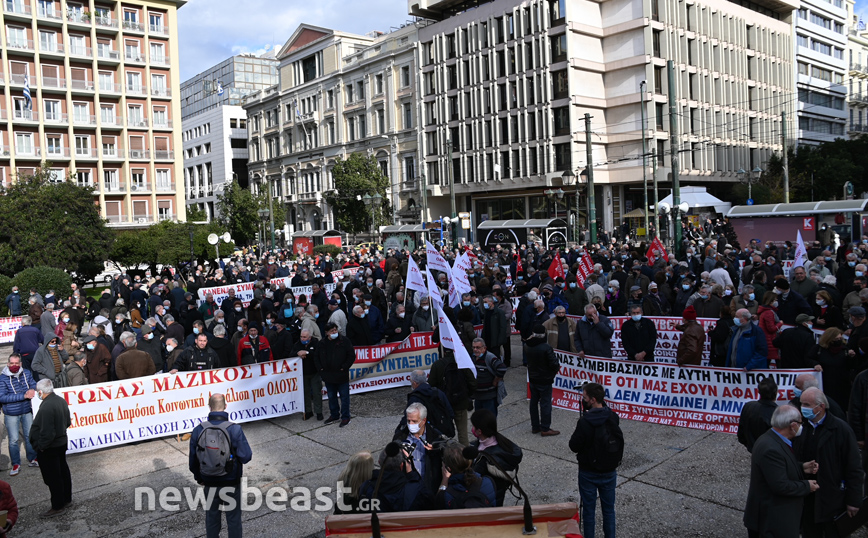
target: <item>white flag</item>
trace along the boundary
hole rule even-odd
[[[457,365],[459,369],[464,368],[470,369],[475,378],[477,374],[475,365],[452,324],[439,305],[436,309],[440,335],[440,340],[444,347],[453,350]]]
[[[455,283],[458,294],[469,293],[473,290],[472,289],[467,275],[467,271],[473,268],[469,257],[466,252],[454,261],[452,272],[452,278]]]
[[[794,257],[795,261],[794,263],[794,267],[802,267],[806,258],[808,257],[806,249],[801,235],[800,230],[797,230],[797,246]]]
[[[451,269],[446,261],[429,241],[426,242],[427,268],[451,274]]]
[[[412,256],[408,257],[408,267],[406,288],[425,293],[427,293],[427,287],[419,268]]]
[[[443,303],[439,288],[437,286],[435,280],[426,267],[425,271],[428,283],[428,292],[429,296],[432,306],[436,305],[440,308],[443,308]]]

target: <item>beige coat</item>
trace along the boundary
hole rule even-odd
[[[557,318],[556,316],[549,319],[543,323],[543,326],[546,330],[547,342],[552,348],[557,350],[559,331]],[[568,324],[569,338],[569,349],[560,350],[577,353],[575,346],[576,322],[568,317],[564,323]]]

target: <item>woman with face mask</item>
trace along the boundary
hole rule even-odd
[[[844,410],[848,409],[851,390],[849,371],[851,366],[844,343],[842,331],[835,327],[827,329],[820,338],[819,343],[813,346],[807,357],[808,366],[822,373],[823,393],[840,405]]]
[[[814,304],[812,305],[813,315],[816,318],[814,323],[818,329],[825,329],[833,327],[844,329],[844,322],[841,310],[834,302],[828,291],[824,290],[820,290],[816,293]]]
[[[778,349],[771,344],[783,325],[779,317],[777,311],[779,301],[778,297],[774,292],[768,291],[763,297],[763,304],[758,307],[758,324],[764,335],[767,341],[769,361],[777,361],[779,357]]]

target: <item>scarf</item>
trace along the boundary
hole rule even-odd
[[[54,367],[55,373],[59,373],[62,367],[62,365],[59,354],[57,348],[53,348],[47,347],[49,353],[54,363]]]

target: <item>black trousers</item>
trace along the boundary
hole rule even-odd
[[[72,485],[71,484],[71,475],[66,459],[66,447],[58,447],[56,448],[50,448],[37,452],[37,458],[44,483],[49,487],[50,492],[52,509],[59,510],[71,502]]]

